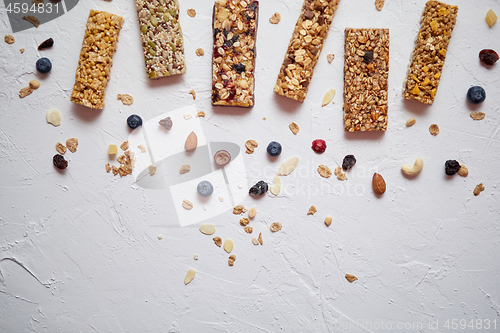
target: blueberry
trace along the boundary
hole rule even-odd
[[[467,99],[473,104],[479,104],[481,103],[485,100],[486,96],[485,90],[481,87],[479,86],[474,86],[470,88],[469,89],[467,93]]]
[[[43,74],[45,74],[51,71],[52,66],[51,61],[47,58],[39,58],[36,63],[36,67],[37,71]]]
[[[267,192],[268,190],[268,185],[267,183],[263,181],[260,181],[250,188],[249,193],[256,196],[261,195]]]
[[[240,63],[236,64],[233,64],[233,69],[240,74],[246,70],[246,69],[245,65],[244,65]]]
[[[132,129],[136,129],[138,127],[142,125],[142,120],[140,116],[133,114],[127,118],[127,122],[128,126]]]
[[[273,141],[271,142],[270,142],[267,148],[267,150],[268,154],[272,156],[276,156],[280,155],[282,151],[282,147],[280,143]]]
[[[201,196],[206,197],[210,196],[213,192],[213,185],[208,181],[201,181],[197,186],[197,191]]]

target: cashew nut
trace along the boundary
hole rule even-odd
[[[422,171],[423,167],[423,161],[421,157],[417,158],[414,165],[413,166],[407,165],[403,165],[401,168],[402,172],[406,175],[410,176],[414,176],[418,174]]]

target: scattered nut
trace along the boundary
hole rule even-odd
[[[480,184],[476,186],[473,192],[475,196],[478,196],[481,192],[485,190],[485,188],[481,182]]]
[[[186,199],[184,199],[182,205],[182,207],[186,209],[187,210],[191,210],[193,207],[193,203]]]
[[[157,171],[157,167],[152,165],[151,165],[147,168],[149,168],[149,172],[150,176],[153,176],[156,172]]]
[[[331,225],[332,221],[333,220],[331,216],[327,216],[324,221],[325,225],[329,227]]]
[[[239,222],[241,226],[245,226],[249,224],[249,222],[250,222],[248,218],[244,218],[240,219],[240,222]]]
[[[198,254],[194,254],[194,260],[198,260],[199,257]]]
[[[196,15],[196,11],[193,9],[189,9],[188,8],[187,13],[191,18],[194,18]]]
[[[439,126],[437,124],[433,124],[429,127],[429,131],[431,135],[436,136],[439,134]]]
[[[61,121],[61,117],[60,112],[56,109],[51,109],[46,112],[46,121],[56,127],[60,125]]]
[[[372,185],[374,192],[378,195],[382,195],[386,190],[386,184],[384,179],[380,174],[376,173],[374,173],[372,181]]]
[[[342,180],[347,180],[347,177],[345,173],[343,173],[341,167],[336,167],[334,171],[334,173],[338,180],[344,181]]]
[[[106,172],[109,173],[111,170],[111,165],[108,163],[106,163],[105,168],[106,168]]]
[[[411,127],[412,126],[416,123],[416,119],[415,118],[411,118],[407,120],[406,125],[407,127]]]
[[[230,255],[228,259],[228,262],[229,266],[233,266],[234,264],[235,259],[236,261],[236,256],[233,254],[234,255]]]
[[[214,225],[209,223],[203,223],[199,228],[200,232],[206,235],[212,235],[215,231],[216,229]]]
[[[259,242],[256,238],[252,238],[252,242],[254,245],[258,245],[259,243]]]
[[[56,150],[61,154],[64,155],[67,149],[64,145],[59,142],[57,142],[55,146]]]
[[[413,166],[407,165],[403,165],[401,168],[402,171],[405,175],[410,176],[415,176],[421,172],[423,168],[423,161],[421,157],[417,158]]]
[[[330,64],[333,60],[334,60],[335,56],[334,54],[327,54],[327,59]]]
[[[78,143],[78,139],[76,138],[71,138],[67,140],[66,141],[66,146],[70,152],[71,151],[73,153],[77,151]]]
[[[226,252],[229,253],[233,250],[234,244],[232,239],[229,238],[225,240],[224,243],[223,247]]]
[[[270,229],[272,232],[276,232],[282,229],[282,224],[279,222],[273,222],[270,227]],[[261,234],[259,234],[259,239],[261,236]]]
[[[196,116],[197,117],[205,117],[205,115],[206,115],[204,111],[199,111]]]
[[[195,276],[195,270],[191,268],[192,269],[189,269],[185,277],[184,282],[185,285],[189,284],[194,278]]]
[[[40,83],[36,80],[33,80],[29,81],[29,87],[34,90],[38,89],[40,85]]]
[[[474,120],[481,120],[485,118],[485,113],[483,112],[475,111],[470,113],[470,117]]]
[[[468,175],[468,168],[463,165],[461,165],[461,166],[457,173],[461,176],[463,177],[467,177]]]
[[[13,44],[15,41],[15,37],[11,35],[5,35],[4,39],[7,44]]]
[[[280,22],[281,18],[281,14],[277,12],[276,12],[269,18],[269,22],[272,24],[278,24]]]
[[[22,98],[23,98],[29,95],[33,92],[33,90],[30,86],[22,88],[19,92],[19,97]]]
[[[375,0],[375,5],[377,10],[380,11],[381,11],[384,5],[385,0]]]
[[[185,142],[185,151],[188,152],[193,152],[197,147],[197,143],[198,143],[197,139],[197,135],[193,132],[191,132],[187,138]]]
[[[299,126],[294,122],[293,122],[289,124],[289,127],[293,134],[296,135],[299,131]]]
[[[242,213],[247,211],[243,205],[238,205],[233,208],[233,214],[237,215],[242,214]]]
[[[273,185],[271,185],[269,190],[273,195],[277,195],[280,193],[281,189],[281,179],[279,176],[275,176],[273,179]]]
[[[253,227],[249,226],[245,226],[247,227],[244,227],[245,232],[249,233],[250,235],[253,231]]]
[[[213,238],[213,240],[216,246],[217,245],[219,247],[221,247],[222,243],[222,239],[218,236],[217,236]]]
[[[321,166],[318,166],[317,170],[320,175],[325,178],[329,178],[332,174],[332,172],[328,166],[324,165],[319,165]]]
[[[204,50],[201,48],[197,48],[195,52],[197,56],[203,56],[204,54]]]
[[[299,160],[299,157],[295,156],[288,159],[280,165],[280,167],[277,173],[276,172],[276,176],[287,176],[291,174],[296,168],[298,164]]]
[[[317,211],[316,207],[313,204],[309,209],[307,213],[307,215],[314,215]]]
[[[127,141],[123,142],[120,146],[120,148],[124,151],[128,150],[129,146],[129,142]]]
[[[188,93],[192,95],[194,101],[196,98],[196,92],[193,90],[192,90]]]
[[[263,245],[263,242],[262,235],[260,232],[259,235],[257,239],[260,244]]]
[[[345,278],[351,283],[357,280],[359,279],[353,275],[349,274],[345,274]]]
[[[184,174],[189,172],[191,169],[190,165],[186,164],[184,165],[182,165],[179,171],[181,173],[179,174]]]
[[[257,146],[258,148],[258,143],[254,140],[249,140],[245,142],[246,149],[246,153],[248,154],[252,154]]]
[[[335,89],[331,89],[327,91],[327,92],[324,96],[324,97],[322,101],[322,106],[324,106],[330,103],[333,99],[336,93]]]
[[[253,207],[248,211],[248,217],[251,219],[253,219],[256,215],[257,210],[255,209],[257,208]]]
[[[129,105],[133,104],[133,97],[127,94],[118,94],[117,97],[120,101],[121,100],[124,105]]]

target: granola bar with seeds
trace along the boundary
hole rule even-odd
[[[421,18],[421,26],[417,36],[409,67],[404,84],[403,93],[403,98],[416,100],[426,104],[433,104],[436,95],[444,65],[448,47],[457,18],[458,7],[432,0],[427,2]]]
[[[71,101],[75,103],[96,109],[102,109],[104,106],[105,89],[110,78],[110,73],[112,65],[112,59],[117,47],[118,36],[123,23],[123,17],[102,11],[91,10],[87,21],[86,28],[75,78],[75,82],[71,96]]]
[[[174,75],[183,74],[186,72],[183,37],[181,27],[179,21],[179,4],[177,0],[163,0],[159,1],[143,0],[136,0],[136,8],[139,21],[147,77],[151,79],[157,79]]]
[[[283,62],[278,77],[274,90],[278,94],[303,102],[306,96],[311,79],[329,30],[329,28],[340,0],[304,0],[301,12],[296,24]]]
[[[255,0],[219,0],[215,2],[213,14],[213,53],[212,64],[213,68],[212,99],[212,105],[227,106],[253,107],[255,102],[254,93],[255,81],[254,77],[256,52],[255,46],[256,42],[259,2]]]
[[[389,29],[358,29],[346,28],[345,33],[344,97],[344,128],[346,132],[365,131],[386,131],[388,116],[388,86],[389,64]]]

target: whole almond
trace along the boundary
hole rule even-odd
[[[378,195],[385,193],[386,189],[386,184],[384,179],[380,174],[376,173],[374,173],[372,181],[372,184],[374,192]]]
[[[197,135],[193,132],[191,132],[187,138],[185,142],[185,151],[188,152],[192,152],[196,149],[197,145]]]

